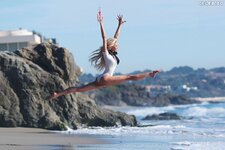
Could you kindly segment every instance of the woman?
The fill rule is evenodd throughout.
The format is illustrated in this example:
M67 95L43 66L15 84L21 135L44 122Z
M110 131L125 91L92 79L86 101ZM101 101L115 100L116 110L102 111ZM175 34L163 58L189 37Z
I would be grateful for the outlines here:
M83 86L79 87L71 87L60 92L54 92L50 97L50 98L54 98L67 94L78 92L83 92L99 88L101 87L114 85L122 83L126 81L135 80L140 80L149 77L155 77L157 73L161 71L157 70L151 72L133 75L123 75L113 76L116 67L119 63L119 58L116 56L118 47L118 39L121 25L127 22L123 20L123 16L119 15L118 16L118 25L117 29L113 38L106 39L106 36L103 23L103 18L102 13L100 10L97 15L97 19L100 24L101 34L102 36L103 46L93 52L90 58L91 63L99 70L104 70L103 74L97 77L95 81Z

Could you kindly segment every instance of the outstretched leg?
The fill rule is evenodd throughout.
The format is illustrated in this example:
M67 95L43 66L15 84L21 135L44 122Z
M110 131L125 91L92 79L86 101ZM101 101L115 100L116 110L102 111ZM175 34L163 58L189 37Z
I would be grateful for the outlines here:
M96 82L92 82L86 85L79 87L70 87L60 92L54 92L53 94L48 97L48 99L53 99L63 95L74 93L79 92L83 92L92 90L98 88L103 87L95 81Z
M132 75L126 75L110 76L103 76L99 82L101 84L107 86L115 85L128 81L134 81L141 80L148 77L153 77L153 78L161 71L159 70L155 70L155 71L144 73Z
M155 77L160 71L158 70L156 70L151 72L139 74L133 75L127 75L111 76L107 75L102 77L100 80L101 81L95 81L83 86L79 87L71 87L64 90L60 92L55 92L47 98L50 99L57 98L57 97L68 94L73 93L80 92L84 92L99 88L104 86L108 86L115 85L122 83L126 81L132 80L133 81L140 80L149 77Z

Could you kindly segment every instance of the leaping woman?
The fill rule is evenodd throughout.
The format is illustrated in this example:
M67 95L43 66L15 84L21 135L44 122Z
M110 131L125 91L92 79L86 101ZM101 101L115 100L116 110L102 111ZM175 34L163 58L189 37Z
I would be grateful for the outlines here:
M155 70L151 72L144 73L132 75L117 75L113 76L113 74L116 68L120 61L118 57L115 55L117 55L118 45L118 39L120 31L121 25L127 22L123 20L123 16L118 14L117 18L118 22L118 26L114 36L115 37L106 39L106 34L104 29L103 20L103 16L101 11L100 9L97 15L97 19L100 25L103 45L97 50L93 51L91 55L89 60L94 66L97 70L104 70L104 72L96 78L96 80L90 83L83 86L77 87L70 87L60 92L55 92L51 95L48 97L51 99L56 98L60 96L72 93L81 92L83 92L99 88L104 87L115 85L128 81L132 81L139 80L149 77L155 77L158 72L159 74L160 70Z

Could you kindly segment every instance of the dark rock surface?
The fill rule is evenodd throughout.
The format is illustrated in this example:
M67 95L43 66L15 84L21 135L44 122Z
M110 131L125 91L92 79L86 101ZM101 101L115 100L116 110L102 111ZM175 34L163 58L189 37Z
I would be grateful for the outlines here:
M175 113L171 113L167 112L165 113L158 114L148 115L144 118L141 120L180 120L183 118Z
M36 127L48 129L54 129L63 130L68 126L74 129L81 126L105 126L128 125L133 126L137 125L135 117L118 112L114 112L110 110L103 109L96 105L94 101L87 96L81 93L72 94L60 97L54 100L47 100L47 96L54 91L62 90L71 86L78 85L73 81L76 81L81 72L79 67L74 62L73 56L67 49L46 43L42 43L31 48L24 48L15 52L0 52L0 127L15 127L19 126L28 127Z

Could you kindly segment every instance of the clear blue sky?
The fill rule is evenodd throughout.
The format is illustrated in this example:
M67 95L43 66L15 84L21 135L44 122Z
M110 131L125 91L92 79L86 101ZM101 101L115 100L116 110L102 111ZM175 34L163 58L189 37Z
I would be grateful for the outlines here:
M119 56L121 60L121 64L117 67L117 72L127 73L135 70L154 69L160 68L164 70L169 70L174 67L187 65L196 68L209 68L225 66L225 3L221 6L200 6L200 0L139 0L137 1L125 0L40 0L36 1L32 0L0 0L0 30L10 30L17 29L21 27L30 30L36 30L48 38L52 37L57 39L58 43L71 51L75 58L76 63L83 68L86 73L97 73L97 71L92 67L88 61L89 54L94 50L101 46L102 42L98 23L96 19L96 14L100 6L103 10L106 33L108 37L113 36L117 26L117 22L116 18L117 14L123 14L126 22L122 28L119 43Z

